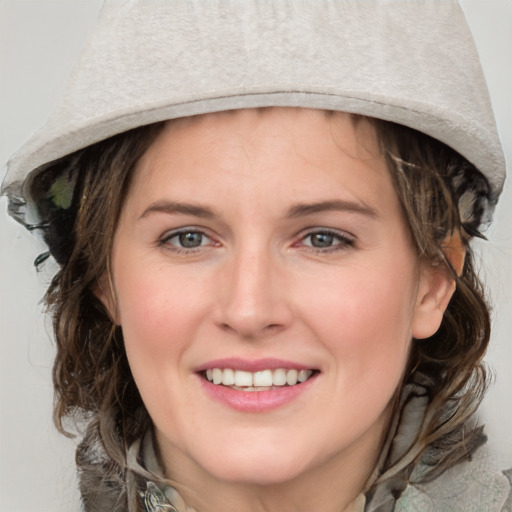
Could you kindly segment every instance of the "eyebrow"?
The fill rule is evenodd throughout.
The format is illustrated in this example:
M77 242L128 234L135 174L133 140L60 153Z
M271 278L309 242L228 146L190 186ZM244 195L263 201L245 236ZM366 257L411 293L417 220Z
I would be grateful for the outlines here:
M190 215L202 218L210 219L217 216L213 210L207 207L195 204L163 200L161 201L157 201L153 203L147 208L144 211L138 220L145 218L154 213L177 214L181 214Z
M306 204L299 204L292 207L287 213L287 218L296 218L326 211L342 211L356 213L368 216L373 218L378 216L376 210L365 203L343 200L331 200L321 202ZM192 215L201 218L211 219L219 216L214 211L208 207L195 204L173 201L161 200L153 203L147 208L143 212L139 219L143 219L154 213L177 214Z
M299 204L291 208L288 212L287 217L290 218L295 218L328 211L341 211L362 214L373 218L378 217L377 210L363 202L359 202L343 200L327 200L329 201L307 204Z

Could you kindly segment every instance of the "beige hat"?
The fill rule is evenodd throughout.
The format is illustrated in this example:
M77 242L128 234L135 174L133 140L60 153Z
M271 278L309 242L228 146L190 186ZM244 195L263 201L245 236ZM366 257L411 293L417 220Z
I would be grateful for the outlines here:
M107 0L90 41L74 70L59 105L44 127L17 152L10 161L1 192L19 205L31 199L24 197L23 184L31 173L68 154L113 135L138 126L168 119L230 109L266 106L295 106L346 111L393 121L417 129L447 144L464 156L486 176L491 188L490 209L504 186L505 164L486 85L473 40L462 11L455 1L445 0ZM23 209L12 214L22 221Z

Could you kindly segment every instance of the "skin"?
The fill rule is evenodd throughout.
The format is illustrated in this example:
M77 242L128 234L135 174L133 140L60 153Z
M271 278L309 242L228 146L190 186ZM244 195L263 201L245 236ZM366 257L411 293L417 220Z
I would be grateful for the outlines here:
M419 265L402 211L371 126L363 120L355 124L348 114L289 108L269 108L210 114L169 122L139 163L119 221L111 257L115 296L101 295L124 334L126 349L135 380L153 422L165 472L188 504L201 512L309 511L348 512L373 471L392 411L392 402L403 377L412 340L432 335L437 329L453 289L451 279L437 267ZM320 371L310 386L289 404L261 413L237 411L207 395L196 369L209 361L228 357L250 360L269 357L290 360ZM183 249L176 230L187 232L201 245ZM176 208L176 203L191 205L204 209Z

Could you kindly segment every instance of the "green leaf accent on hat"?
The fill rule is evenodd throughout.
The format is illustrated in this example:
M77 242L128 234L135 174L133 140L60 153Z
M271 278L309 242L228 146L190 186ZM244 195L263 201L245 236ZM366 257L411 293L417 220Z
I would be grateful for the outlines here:
M76 180L68 174L61 174L55 181L49 190L48 195L54 206L61 209L68 209L71 205L75 183Z

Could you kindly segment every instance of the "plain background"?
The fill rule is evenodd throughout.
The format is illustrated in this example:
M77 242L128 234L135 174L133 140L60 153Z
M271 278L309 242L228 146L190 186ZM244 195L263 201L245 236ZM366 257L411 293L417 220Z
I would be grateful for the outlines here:
M43 318L40 302L53 270L51 264L37 274L32 262L44 249L43 244L32 237L6 215L6 200L1 198L0 206L0 511L5 512L70 512L79 510L74 461L74 443L55 432L51 419L52 399L51 370L54 349L48 321ZM5 162L37 128L41 126L57 101L71 67L86 39L100 6L100 0L0 0L0 164L0 179L5 171ZM483 405L479 416L486 425L491 445L501 468L512 466L512 276L512 181L510 177L495 215L495 225L486 233L490 241L477 247L482 255L483 273L494 303L494 327L492 343L486 360L497 374L496 382ZM510 174L512 170L512 0L463 0L463 6L475 36L490 89Z

